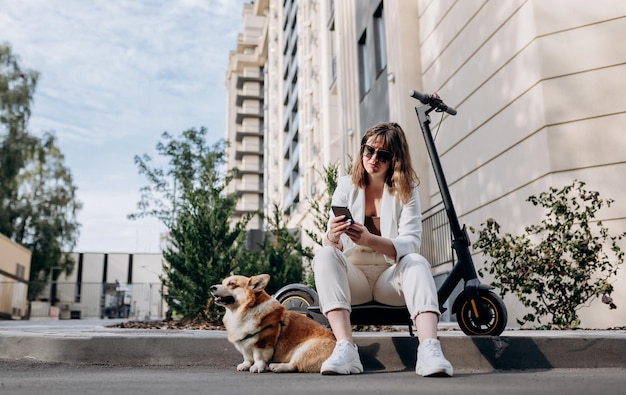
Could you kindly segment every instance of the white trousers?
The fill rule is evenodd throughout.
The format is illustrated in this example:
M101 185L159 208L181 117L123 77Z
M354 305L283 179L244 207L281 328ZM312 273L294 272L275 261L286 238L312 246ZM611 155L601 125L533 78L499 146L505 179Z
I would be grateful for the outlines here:
M374 301L387 305L396 306L406 305L413 320L419 313L428 312L433 312L440 315L436 288L429 263L424 257L416 253L406 255L396 264L390 265L385 261L384 256L366 247L357 246L348 259L340 250L329 246L324 246L317 252L313 261L313 271L321 309L324 314L332 310L339 309L351 310L351 306Z

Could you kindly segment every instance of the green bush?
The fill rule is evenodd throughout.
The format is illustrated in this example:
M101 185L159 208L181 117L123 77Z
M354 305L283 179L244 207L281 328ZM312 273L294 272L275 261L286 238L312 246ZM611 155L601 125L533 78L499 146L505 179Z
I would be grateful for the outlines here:
M272 202L272 212L266 217L267 227L263 240L255 249L248 250L246 258L239 263L237 274L251 276L265 273L271 276L269 283L265 290L272 295L286 284L299 283L305 281L305 271L313 257L312 248L302 247L300 229L288 229L287 224L287 218L279 203Z
M602 296L602 301L614 308L610 295L614 289L609 279L615 276L619 266L624 260L624 255L617 243L626 233L612 237L600 221L593 220L600 209L613 203L613 199L601 199L598 192L584 190L585 183L575 180L572 184L559 189L553 188L536 196L529 196L528 201L547 210L546 217L540 224L527 226L523 235L515 236L507 233L500 237L500 225L492 218L482 224L478 239L473 246L488 257L486 266L479 270L479 274L489 273L495 276L493 285L501 289L503 295L511 293L518 297L524 306L534 310L516 321L521 325L535 321L543 329L579 328L580 322L577 311L594 298ZM540 321L546 316L550 321L545 325Z
M198 322L219 323L224 311L211 302L210 287L219 282L236 270L246 255L246 227L251 216L246 216L237 223L231 224L236 208L237 198L236 193L227 193L227 187L235 176L235 171L224 171L226 141L221 140L211 146L207 145L206 138L208 131L204 126L199 129L191 128L176 137L164 131L157 145L157 152L163 159L157 164L148 154L134 157L140 173L147 177L150 184L141 189L141 199L137 205L138 213L129 215L130 219L156 217L167 227L167 242L163 250L163 274L160 278L167 292L164 296L170 310L167 314Z
M319 246L323 246L323 238L326 232L327 225L332 202L332 196L337 186L339 167L339 163L334 163L323 167L321 172L317 171L324 183L325 189L319 191L315 194L306 198L310 206L309 212L313 217L313 223L315 227L314 230L304 229L305 233Z

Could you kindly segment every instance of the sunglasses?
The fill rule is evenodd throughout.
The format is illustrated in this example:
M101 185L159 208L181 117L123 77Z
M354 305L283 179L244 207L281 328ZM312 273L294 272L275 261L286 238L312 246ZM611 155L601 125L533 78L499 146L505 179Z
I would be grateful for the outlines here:
M367 159L371 159L375 154L379 161L383 163L387 163L391 161L393 157L392 152L385 150L377 150L373 147L369 145L365 144L362 149L363 150L363 154Z

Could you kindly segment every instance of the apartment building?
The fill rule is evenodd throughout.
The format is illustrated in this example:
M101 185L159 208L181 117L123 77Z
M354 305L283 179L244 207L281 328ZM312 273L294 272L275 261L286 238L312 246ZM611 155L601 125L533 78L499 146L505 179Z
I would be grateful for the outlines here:
M580 0L449 1L445 0L264 0L244 6L244 35L232 57L228 76L229 96L229 164L242 165L250 143L259 143L255 156L261 169L255 180L263 180L255 194L241 188L241 208L255 195L255 206L266 208L274 201L280 202L293 228L312 227L307 203L325 188L318 171L325 165L338 162L342 172L353 158L365 129L377 122L388 119L400 123L407 133L415 166L421 178L420 195L423 210L435 208L441 200L414 111L419 103L410 97L408 91L436 92L459 112L456 116L432 114L437 146L460 222L478 228L488 218L496 218L505 233L520 234L527 225L540 222L546 213L526 202L526 197L579 180L616 202L597 218L615 234L626 231L626 179L620 175L626 170L625 137L621 127L626 121L626 51L616 38L626 35L626 3L616 0L600 0L592 6ZM247 54L242 43L250 31L258 32L254 52L262 95L257 100L240 97L234 77L244 72L243 61L233 63L233 56ZM582 326L603 328L626 325L626 315L594 301L580 311ZM263 109L257 136L239 135L236 115L250 100ZM614 301L626 300L626 273L622 269L615 280ZM511 325L525 312L514 297L506 295ZM475 262L481 266L485 257L476 253ZM449 269L443 267L434 269L436 276Z
M228 192L236 192L239 200L236 209L236 221L246 215L263 209L264 184L263 180L264 174L265 125L264 71L267 54L267 33L268 25L263 10L263 1L244 5L243 15L244 21L244 31L238 35L237 47L230 55L226 81L228 94L227 119L227 157L229 168L237 168L237 177L229 186ZM257 214L249 224L249 230L261 230L263 225L261 218Z

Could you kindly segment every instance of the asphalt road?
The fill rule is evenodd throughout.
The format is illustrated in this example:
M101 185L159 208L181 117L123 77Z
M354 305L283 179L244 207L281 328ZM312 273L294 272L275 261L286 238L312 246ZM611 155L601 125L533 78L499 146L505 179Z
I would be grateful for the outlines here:
M350 376L324 376L317 374L286 374L237 372L233 368L221 369L194 366L188 367L134 367L52 364L36 362L20 362L0 360L0 394L13 395L29 395L48 394L52 395L95 394L101 395L146 394L154 395L167 394L187 395L194 394L238 395L243 394L265 395L324 394L452 394L493 395L510 394L547 394L554 395L599 394L605 395L624 394L626 386L626 369L563 369L532 371L498 371L489 373L456 375L451 378L422 378L411 371L372 373Z

